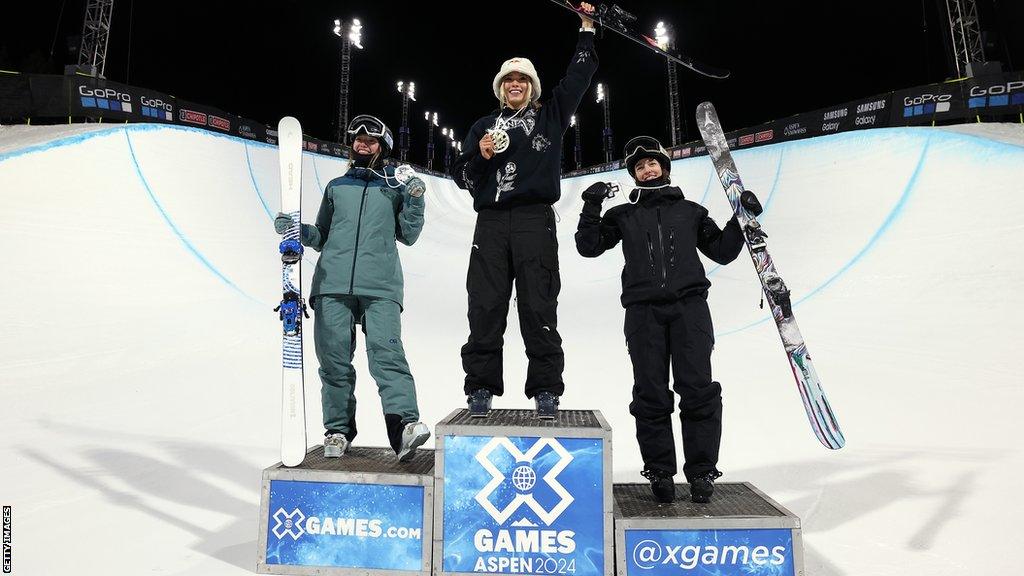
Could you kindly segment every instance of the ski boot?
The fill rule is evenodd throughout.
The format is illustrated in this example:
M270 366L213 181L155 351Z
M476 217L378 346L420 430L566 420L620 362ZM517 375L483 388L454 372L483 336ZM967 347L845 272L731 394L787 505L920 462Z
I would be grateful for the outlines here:
M691 497L691 502L696 503L709 503L714 491L714 481L722 475L720 472L712 470L708 472L698 475L689 480Z
M673 480L673 475L665 471L644 469L641 473L642 476L650 481L652 492L656 501L660 503L670 503L674 501L675 493L675 486Z
M324 445L324 458L338 458L344 455L350 443L346 436L341 433L330 433L325 436Z
M411 459L415 454L416 449L427 441L430 436L430 432L427 426L420 422L413 422L405 425L401 435L400 448L397 454L399 462L405 462Z
M487 417L491 409L492 399L493 395L488 389L476 389L467 398L469 413L472 418L482 418Z
M551 392L544 391L539 393L534 397L536 409L536 415L539 419L546 420L552 420L556 418L558 412L559 398L560 397Z

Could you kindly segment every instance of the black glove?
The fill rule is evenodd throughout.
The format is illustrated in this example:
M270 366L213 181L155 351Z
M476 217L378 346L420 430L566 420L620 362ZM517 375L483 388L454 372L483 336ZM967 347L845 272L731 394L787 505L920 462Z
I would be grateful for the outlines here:
M742 206L756 217L760 215L763 211L763 207L753 192L749 190L745 190L741 193L740 202Z
M606 182L596 182L588 187L581 195L585 202L596 202L599 204L609 197L610 187Z

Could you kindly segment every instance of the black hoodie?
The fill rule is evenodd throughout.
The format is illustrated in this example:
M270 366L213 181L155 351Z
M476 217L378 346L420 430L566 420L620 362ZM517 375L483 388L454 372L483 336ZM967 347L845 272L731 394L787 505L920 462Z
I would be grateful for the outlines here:
M734 260L742 250L744 239L736 217L730 219L724 229L720 229L703 206L686 199L679 188L667 185L656 189L634 189L630 194L630 201L635 203L612 207L601 217L601 203L592 201L585 202L575 237L578 252L585 257L597 257L622 241L625 264L622 274L622 304L625 308L634 303L671 301L689 296L705 296L710 283L697 253L697 248L710 259L724 265Z
M463 144L463 151L451 168L451 174L459 187L470 191L474 199L474 209L479 212L482 208L502 208L530 204L552 204L559 199L563 135L587 89L598 65L594 44L594 33L581 31L577 45L565 76L553 90L551 96L538 109L529 104L506 129L510 142L508 149L487 160L479 153L479 143L488 129L492 128L499 113L506 119L515 114L512 109L497 110L475 122Z

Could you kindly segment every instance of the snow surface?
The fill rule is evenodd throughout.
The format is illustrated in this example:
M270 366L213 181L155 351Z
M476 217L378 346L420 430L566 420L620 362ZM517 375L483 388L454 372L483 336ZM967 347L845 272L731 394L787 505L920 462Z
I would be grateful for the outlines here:
M10 278L0 301L0 463L0 503L13 506L14 574L247 574L255 568L261 470L278 460L280 325L272 309L279 297L279 262L271 219L278 205L276 148L181 127L94 126L7 127L0 131L0 240L9 253ZM802 518L807 575L1016 574L1024 508L1018 493L1024 461L1017 437L1022 404L1018 327L1024 323L1024 262L1019 255L1024 205L1024 126L969 126L956 129L912 128L860 131L736 152L744 183L761 196L772 255L794 295L799 322L849 444L838 452L823 449L811 433L773 324L758 306L760 288L746 255L724 268L708 263L717 343L713 364L724 389L723 481L750 481ZM576 255L572 238L580 209L579 192L595 179L628 179L620 172L565 181L558 210L562 287L559 328L565 342L567 390L562 407L602 409L614 429L616 481L641 481L629 411L631 373L621 328L618 251L590 261ZM459 348L467 337L465 276L474 218L468 195L449 182L429 177L426 227L417 245L401 249L406 275L405 343L418 385L423 420L431 425L464 403ZM729 206L706 157L674 162L673 180L724 224ZM359 345L359 445L386 445L378 398ZM496 407L531 407L521 392L526 365L513 307L506 339L506 393ZM307 153L304 158L305 221L313 219L324 184L344 170L343 160ZM308 344L306 397L311 441L320 438L319 384L312 344Z

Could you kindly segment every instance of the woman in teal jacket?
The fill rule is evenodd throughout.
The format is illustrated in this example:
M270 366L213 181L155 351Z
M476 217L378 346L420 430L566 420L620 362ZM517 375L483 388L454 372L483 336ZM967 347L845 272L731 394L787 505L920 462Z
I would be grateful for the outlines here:
M378 386L390 443L400 460L408 460L429 437L429 429L420 422L414 382L402 345L400 316L403 303L403 276L396 241L411 246L419 236L424 222L424 182L416 177L400 182L392 167L383 165L393 147L393 136L381 120L363 114L352 121L347 132L351 152L349 168L344 175L331 181L326 187L315 225L301 225L301 243L321 253L313 275L310 299L315 314L314 339L322 385L322 405L325 430L324 457L341 457L356 434L353 360L357 324L363 325L370 372ZM279 213L274 228L281 234L290 223L289 217Z

